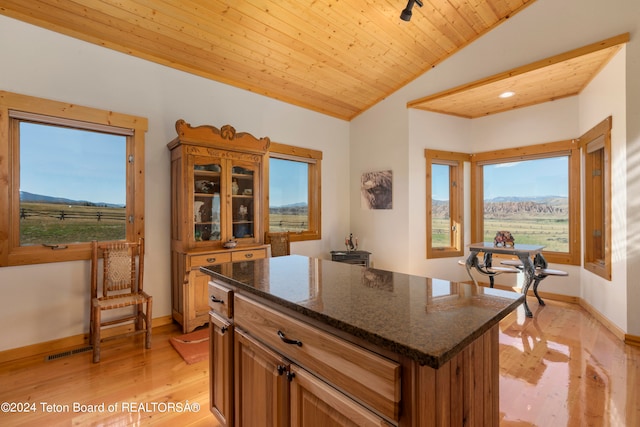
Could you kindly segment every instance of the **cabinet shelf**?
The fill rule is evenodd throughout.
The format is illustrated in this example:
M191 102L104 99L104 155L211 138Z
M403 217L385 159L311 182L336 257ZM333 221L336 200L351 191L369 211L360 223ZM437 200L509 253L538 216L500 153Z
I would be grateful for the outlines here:
M194 169L194 176L199 177L205 177L209 178L213 177L216 178L221 176L221 172L219 171L210 171L198 169Z

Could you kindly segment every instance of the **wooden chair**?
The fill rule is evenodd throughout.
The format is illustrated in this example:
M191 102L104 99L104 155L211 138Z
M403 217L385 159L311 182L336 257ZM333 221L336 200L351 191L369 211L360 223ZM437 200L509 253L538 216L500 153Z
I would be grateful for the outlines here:
M271 256L274 257L290 255L290 241L288 232L273 232L271 233L267 232L265 236L265 243L270 244L271 246Z
M93 363L100 362L100 345L102 341L120 336L128 336L138 334L145 334L145 345L147 349L151 348L152 320L152 297L143 292L144 251L144 239L140 238L137 243L125 243L121 242L100 244L96 241L92 241L91 276L91 311L89 339L93 349ZM108 326L132 322L135 330L106 338L101 338L101 331L104 326ZM102 320L102 311L120 309L125 307L133 307L133 313ZM99 282L98 273L101 266L102 278Z

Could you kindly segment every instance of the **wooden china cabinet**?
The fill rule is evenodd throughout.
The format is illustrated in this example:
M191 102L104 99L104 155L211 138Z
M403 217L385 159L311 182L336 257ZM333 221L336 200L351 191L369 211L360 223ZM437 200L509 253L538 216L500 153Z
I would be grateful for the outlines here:
M265 159L270 143L269 137L258 139L247 133L237 133L231 125L225 125L221 129L208 125L193 127L181 119L176 124L177 137L167 145L171 153L171 228L172 316L182 326L185 333L209 322L208 287L209 276L199 272L199 266L263 258L267 256L267 247L263 242L262 211Z

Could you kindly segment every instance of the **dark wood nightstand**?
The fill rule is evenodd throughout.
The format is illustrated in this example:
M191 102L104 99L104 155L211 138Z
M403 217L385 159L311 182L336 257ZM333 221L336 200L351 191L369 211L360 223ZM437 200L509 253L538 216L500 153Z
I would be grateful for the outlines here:
M369 268L369 258L370 252L357 250L355 251L331 251L331 256L332 261L361 265Z

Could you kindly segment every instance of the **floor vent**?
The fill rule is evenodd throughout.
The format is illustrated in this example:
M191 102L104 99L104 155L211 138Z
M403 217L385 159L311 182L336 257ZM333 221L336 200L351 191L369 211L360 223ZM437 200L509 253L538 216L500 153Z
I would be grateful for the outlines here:
M49 355L47 356L45 360L48 361L56 360L62 358L85 352L91 351L93 350L92 346L87 346L85 347L79 348L55 354Z

